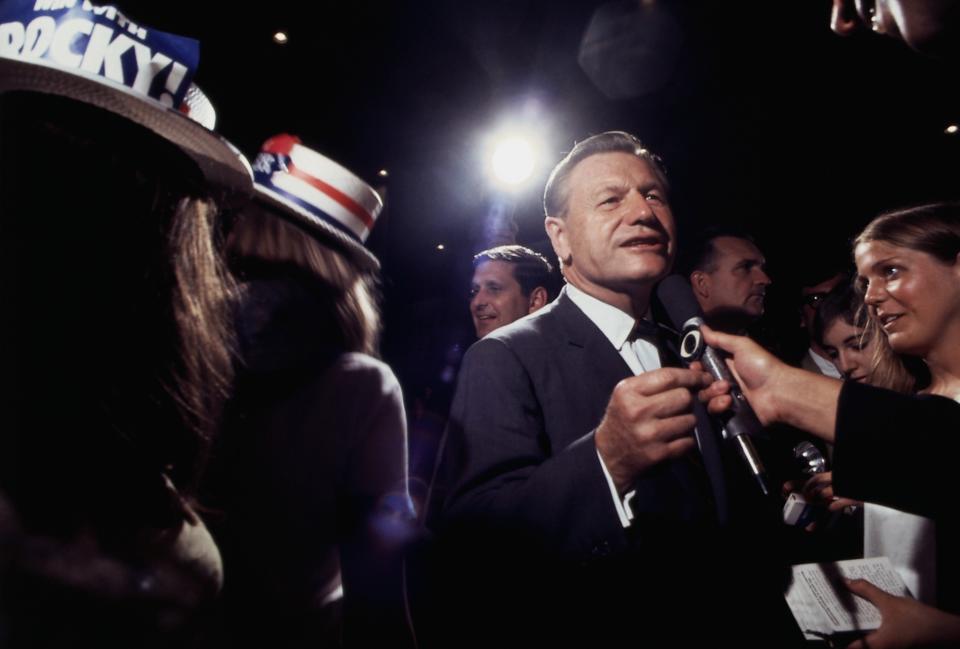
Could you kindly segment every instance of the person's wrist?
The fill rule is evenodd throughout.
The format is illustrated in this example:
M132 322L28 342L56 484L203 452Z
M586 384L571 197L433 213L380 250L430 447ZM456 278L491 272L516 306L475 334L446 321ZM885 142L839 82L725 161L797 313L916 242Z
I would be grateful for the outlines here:
M623 496L629 489L631 482L629 469L620 459L620 455L614 451L609 441L609 437L601 424L594 436L595 444L597 452L602 463L613 482L619 495Z
M789 398L792 390L797 389L791 386L795 377L794 372L801 371L775 359L768 388L766 389L765 410L761 418L767 420L763 423L785 422L788 415L787 405L784 400Z

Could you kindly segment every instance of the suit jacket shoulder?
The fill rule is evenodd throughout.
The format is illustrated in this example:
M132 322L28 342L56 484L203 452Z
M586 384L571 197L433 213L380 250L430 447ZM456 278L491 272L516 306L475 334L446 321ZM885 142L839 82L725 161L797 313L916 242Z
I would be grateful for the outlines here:
M438 487L446 489L440 523L473 524L515 535L519 533L564 555L589 556L598 547L616 547L626 542L593 442L593 431L602 418L612 387L631 372L603 335L565 295L547 307L489 335L471 347L464 359L447 429Z

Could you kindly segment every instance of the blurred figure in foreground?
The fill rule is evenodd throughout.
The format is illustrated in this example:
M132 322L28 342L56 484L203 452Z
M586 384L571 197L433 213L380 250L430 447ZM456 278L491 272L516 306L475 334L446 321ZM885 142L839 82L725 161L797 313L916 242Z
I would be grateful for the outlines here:
M227 239L231 265L241 278L238 335L242 365L227 416L211 491L225 518L214 531L223 549L225 568L225 621L228 641L275 647L379 646L404 647L411 641L406 621L402 552L412 530L413 515L407 491L406 423L400 387L391 369L376 358L380 327L376 286L379 263L363 244L383 204L376 192L352 173L286 134L268 140L254 163L257 196L238 216Z
M192 499L231 380L229 309L232 287L217 255L219 206L252 193L250 168L235 149L212 132L214 110L192 82L200 47L195 41L135 25L114 8L59 2L60 9L36 9L32 1L10 1L0 7L0 29L5 35L0 60L0 172L3 188L0 236L3 291L0 348L6 389L2 391L3 432L0 453L0 532L3 546L3 647L180 647L188 643L198 616L220 588L223 568L216 548ZM151 68L140 68L142 56L124 58L119 68L104 62L102 46L114 36L147 53ZM141 83L146 74L158 83ZM26 38L43 32L51 38Z

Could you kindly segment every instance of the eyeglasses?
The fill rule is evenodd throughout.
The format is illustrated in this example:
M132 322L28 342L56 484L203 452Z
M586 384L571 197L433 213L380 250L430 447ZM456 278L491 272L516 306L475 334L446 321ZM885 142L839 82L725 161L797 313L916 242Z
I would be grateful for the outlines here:
M826 292L819 292L807 294L802 297L802 303L812 308L816 308L821 301L827 294Z

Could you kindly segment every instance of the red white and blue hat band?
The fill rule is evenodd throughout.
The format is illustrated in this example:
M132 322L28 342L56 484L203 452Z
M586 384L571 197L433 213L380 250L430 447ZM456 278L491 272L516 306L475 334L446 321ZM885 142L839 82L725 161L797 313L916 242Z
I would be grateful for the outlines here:
M288 135L279 135L267 141L263 146L253 165L255 187L260 191L280 197L297 205L318 221L336 228L360 243L365 242L383 206L382 200L373 188L344 167L301 144L298 138Z

